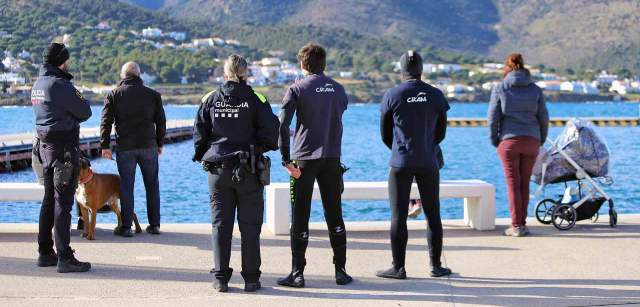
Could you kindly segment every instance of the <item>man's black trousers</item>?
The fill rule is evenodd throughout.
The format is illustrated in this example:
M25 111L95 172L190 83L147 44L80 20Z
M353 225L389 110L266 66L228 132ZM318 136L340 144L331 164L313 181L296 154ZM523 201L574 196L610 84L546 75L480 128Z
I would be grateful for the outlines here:
M417 182L424 213L428 223L427 230L427 236L431 265L435 267L442 266L440 261L442 250L443 232L440 213L439 190L439 170L435 168L434 169L420 168L390 168L388 184L392 217L390 234L394 267L399 268L405 266L405 259L408 236L407 225L408 207L410 196L411 186L414 180Z
M257 175L253 175L247 172L242 181L237 183L233 181L233 168L216 168L211 170L208 179L209 185L212 226L212 236L214 267L212 272L217 279L227 283L230 279L233 271L229 266L232 242L232 236L236 211L241 237L242 276L247 284L259 281L261 260L260 251L260 236L263 219L264 204L263 199L263 192L264 188L258 181Z
M301 171L301 177L297 179L291 178L292 223L290 232L293 263L294 270L302 270L306 264L305 254L308 244L309 232L308 228L314 184L317 179L324 211L324 216L328 227L331 246L334 252L334 263L336 267L344 268L346 263L346 231L342 215L341 200L343 174L340 159L324 158L313 160L305 160L296 162Z
M42 255L53 251L54 241L57 253L59 258L66 259L71 256L70 239L71 212L74 202L74 196L77 185L79 166L78 131L59 133L39 136L40 142L38 157L42 160L44 185L44 196L41 207L39 219L38 250ZM73 174L69 184L63 184L54 176L56 160L61 163L68 162L73 165ZM55 237L51 236L54 229Z

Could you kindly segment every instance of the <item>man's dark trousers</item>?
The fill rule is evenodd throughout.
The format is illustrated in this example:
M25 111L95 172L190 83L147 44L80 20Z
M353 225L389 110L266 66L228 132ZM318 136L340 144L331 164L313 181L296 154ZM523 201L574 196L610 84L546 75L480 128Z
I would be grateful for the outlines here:
M38 242L40 254L45 254L53 250L54 241L52 237L52 231L55 227L55 245L59 259L67 259L71 254L70 239L71 210L73 205L79 166L78 131L61 133L51 133L46 136L40 136L39 156L42 161L45 194L42 203L40 212ZM74 173L69 185L64 185L54 181L54 161L69 162L74 166Z
M209 180L210 201L212 220L212 238L214 258L214 268L212 272L217 279L228 283L233 271L229 266L231 250L232 236L234 226L236 207L241 238L242 276L246 283L253 283L258 282L261 274L260 237L264 211L263 192L264 188L258 181L258 177L247 172L244 179L240 182L233 182L233 168L218 168L210 171Z
M160 226L160 204L159 181L158 175L159 171L158 158L158 153L156 148L147 148L122 151L117 151L116 159L118 170L120 177L121 196L122 224L123 229L131 229L132 221L134 210L134 189L136 166L140 167L146 191L147 209L147 213L148 221L151 226Z

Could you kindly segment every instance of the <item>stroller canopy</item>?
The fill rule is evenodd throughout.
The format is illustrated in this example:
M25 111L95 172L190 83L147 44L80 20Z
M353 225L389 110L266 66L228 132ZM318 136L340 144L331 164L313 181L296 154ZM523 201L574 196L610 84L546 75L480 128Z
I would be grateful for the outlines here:
M591 122L575 118L568 121L562 133L557 137L556 141L557 147L561 149L579 165L590 177L602 177L607 175L609 170L609 152L605 142L596 132L594 126ZM557 149L546 149L542 147L534 168L534 178L535 182L542 185L551 183L555 183L569 181L577 179L576 174L577 170L561 155Z

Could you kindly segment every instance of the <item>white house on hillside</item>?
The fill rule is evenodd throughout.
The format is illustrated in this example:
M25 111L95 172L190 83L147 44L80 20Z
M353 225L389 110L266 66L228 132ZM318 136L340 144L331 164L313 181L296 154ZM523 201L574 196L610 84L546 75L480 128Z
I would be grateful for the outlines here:
M158 28L151 28L149 27L142 30L142 36L147 37L154 38L161 37L162 35L162 30Z
M594 84L585 82L571 81L565 81L560 84L560 90L563 91L575 93L580 94L598 94L599 92L598 88Z

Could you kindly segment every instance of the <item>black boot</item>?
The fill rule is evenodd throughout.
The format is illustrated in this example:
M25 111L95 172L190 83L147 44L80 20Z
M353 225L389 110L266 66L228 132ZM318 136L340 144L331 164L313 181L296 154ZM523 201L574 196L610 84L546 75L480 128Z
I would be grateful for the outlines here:
M75 250L71 250L68 254L63 256L63 257L58 259L57 266L57 273L83 272L88 272L91 268L91 264L88 262L81 262L76 259L74 255Z
M287 276L283 278L278 279L277 281L278 285L290 287L301 288L305 287L305 280L303 274L303 269L293 269L291 273Z
M40 267L45 267L56 266L58 262L58 257L56 253L52 250L42 253L40 253L37 262L37 266Z
M435 266L437 267L432 267L432 269L430 273L431 275L431 277L439 277L451 275L452 271L448 268L440 266Z
M216 291L221 292L228 292L228 283L217 279L214 279L213 283L213 287Z
M376 272L376 276L381 278L400 279L405 279L407 278L405 268L403 267L397 268L394 266L389 269L382 271L380 271Z
M347 274L345 268L343 267L336 267L335 270L335 276L336 284L339 285L346 285L352 282L353 278Z
M254 292L260 289L261 289L261 284L258 280L258 282L250 283L246 283L244 287L244 291L247 292Z

